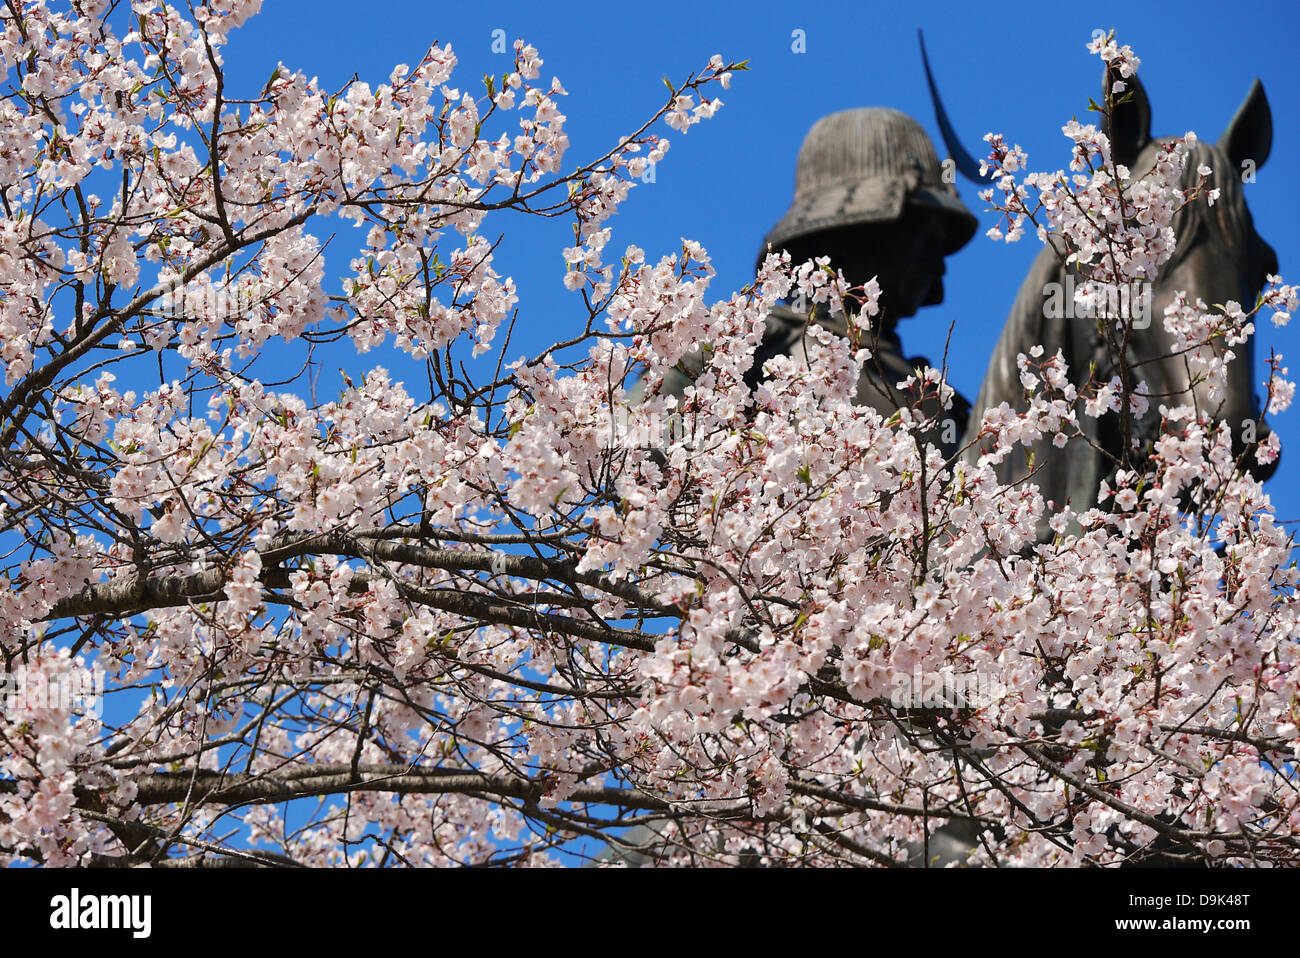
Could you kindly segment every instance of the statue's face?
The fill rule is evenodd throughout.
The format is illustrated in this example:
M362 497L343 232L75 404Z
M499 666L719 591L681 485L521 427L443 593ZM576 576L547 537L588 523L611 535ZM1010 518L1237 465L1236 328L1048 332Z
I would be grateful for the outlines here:
M875 276L882 290L880 302L886 321L913 316L922 306L940 303L943 298L942 278L945 272L942 236L933 216L910 210L903 218L895 223L865 228L843 255L845 276L854 284L862 283Z
M858 286L875 276L882 290L879 302L886 324L915 314L920 307L942 303L944 266L943 235L935 217L908 206L903 218L893 223L840 228L810 237L798 251L791 249L792 257L796 262L816 255L830 255L832 266L842 271L851 285Z

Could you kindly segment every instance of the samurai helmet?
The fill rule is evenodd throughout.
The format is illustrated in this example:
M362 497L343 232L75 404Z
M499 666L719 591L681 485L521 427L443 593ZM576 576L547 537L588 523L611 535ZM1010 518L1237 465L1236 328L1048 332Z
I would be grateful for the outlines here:
M978 223L950 183L945 181L933 145L922 127L909 116L890 108L870 107L837 112L820 119L805 137L798 156L794 199L788 211L765 237L759 261L765 257L768 245L777 250L821 232L847 226L890 223L899 220L909 204L941 220L945 256L957 251L972 238Z

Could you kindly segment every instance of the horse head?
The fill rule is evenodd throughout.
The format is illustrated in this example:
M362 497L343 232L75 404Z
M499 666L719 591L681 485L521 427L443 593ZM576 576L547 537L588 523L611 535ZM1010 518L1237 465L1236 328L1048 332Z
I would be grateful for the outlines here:
M1187 191L1196 185L1202 164L1213 171L1208 187L1220 190L1213 206L1202 197L1187 203L1174 217L1176 248L1157 276L1145 284L1142 321L1134 320L1124 358L1107 349L1095 318L1076 314L1072 300L1074 278L1062 263L1064 251L1060 237L1051 235L1024 282L992 357L963 441L971 460L979 456L978 430L985 410L1006 402L1014 409L1024 407L1017 356L1041 344L1049 356L1060 348L1076 386L1094 374L1106 382L1121 361L1127 363L1134 383L1145 382L1151 409L1127 439L1154 432L1158 406L1190 406L1230 426L1234 451L1261 481L1271 475L1277 464L1259 465L1252 450L1270 434L1262 416L1250 342L1234 346L1223 394L1213 396L1204 376L1194 376L1163 319L1181 291L1190 305L1202 300L1211 310L1233 300L1248 311L1253 307L1268 275L1277 272L1276 253L1256 232L1242 186L1268 158L1272 137L1271 111L1258 78L1217 143L1198 141L1187 159L1181 186ZM1105 414L1100 420L1078 417L1096 447L1074 442L1065 450L1052 448L1050 437L1039 442L1028 457L1004 460L996 469L1005 484L1033 475L1045 499L1083 511L1097 504L1099 485L1125 456L1116 413ZM1150 169L1167 139L1152 137L1148 94L1136 76L1125 78L1122 96L1112 89L1119 75L1106 72L1102 92L1113 106L1103 128L1111 144L1112 160L1140 176ZM926 61L925 67L938 122L958 171L979 182L978 166L956 138ZM1056 290L1058 308L1062 286L1067 292L1064 311L1052 311L1049 290ZM1039 534L1050 535L1045 520Z
M1236 357L1227 365L1228 383L1223 396L1212 399L1205 381L1190 382L1187 365L1173 355L1174 341L1161 319L1181 290L1193 305L1198 298L1212 308L1233 301L1249 311L1278 265L1274 249L1258 235L1245 200L1243 185L1268 158L1272 139L1271 110L1258 78L1216 144L1199 140L1187 159L1181 186L1188 191L1196 185L1198 167L1207 166L1213 170L1208 186L1220 190L1213 207L1202 198L1188 204L1176 214L1173 225L1178 245L1152 285L1150 315L1156 318L1134 343L1135 361L1153 371L1147 383L1165 405L1188 404L1228 424L1232 432L1234 455L1243 455L1257 479L1266 479L1275 471L1276 463L1258 464L1251 447L1267 438L1270 431L1261 414L1253 354L1249 342L1235 347ZM1136 172L1150 169L1163 141L1150 135L1150 105L1143 86L1135 75L1124 82L1133 95L1120 98L1103 130L1110 140L1114 160ZM1117 77L1107 74L1103 85L1106 95Z

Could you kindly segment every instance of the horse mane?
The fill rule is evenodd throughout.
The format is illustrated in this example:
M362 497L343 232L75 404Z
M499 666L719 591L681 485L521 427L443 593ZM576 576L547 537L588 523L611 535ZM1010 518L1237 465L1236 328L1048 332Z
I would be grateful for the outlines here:
M1240 176L1223 149L1216 144L1198 140L1196 146L1189 153L1178 185L1185 191L1193 190L1199 179L1198 168L1203 165L1210 167L1213 171L1206 184L1207 189L1219 188L1220 195L1212 207L1203 195L1189 201L1175 213L1172 224L1176 239L1175 252L1162 268L1162 277L1176 268L1189 251L1203 238L1216 243L1224 250L1240 272L1248 265L1250 239L1255 236L1252 217L1246 204ZM1136 173L1152 167L1163 142L1157 139L1144 148L1133 168Z

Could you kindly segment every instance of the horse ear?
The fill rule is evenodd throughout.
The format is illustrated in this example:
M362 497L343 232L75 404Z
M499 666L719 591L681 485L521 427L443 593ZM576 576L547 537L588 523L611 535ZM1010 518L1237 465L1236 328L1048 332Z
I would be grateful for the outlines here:
M1112 105L1110 118L1103 123L1103 131L1111 142L1112 156L1115 162L1132 167L1142 150L1150 140L1151 112L1148 97L1142 84L1136 75L1123 78L1117 69L1108 66L1103 79L1103 95ZM1124 88L1118 93L1112 94L1113 83L1123 80Z
M1271 110L1261 82L1256 77L1248 94L1219 140L1219 146L1224 150L1234 167L1239 168L1247 161L1252 161L1255 168L1262 167L1269 156L1272 142L1272 127Z

